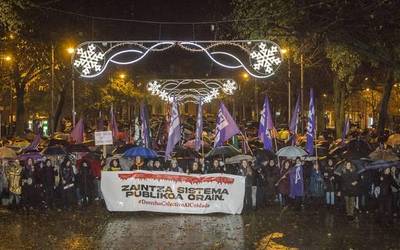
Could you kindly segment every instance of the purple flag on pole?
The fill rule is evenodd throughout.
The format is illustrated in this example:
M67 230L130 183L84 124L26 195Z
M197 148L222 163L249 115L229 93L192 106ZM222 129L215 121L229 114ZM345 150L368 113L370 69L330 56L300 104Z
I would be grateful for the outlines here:
M298 123L300 111L300 96L298 96L295 107L292 114L291 120L289 126L289 130L291 135L292 145L296 144L295 143L298 126Z
M199 102L198 108L196 124L195 139L195 149L197 152L200 151L202 141L203 123L202 105L203 105L201 101Z
M149 124L148 115L146 106L144 102L142 102L140 106L141 125L141 133L144 147L149 148L151 144L150 143Z
M350 122L349 117L346 117L345 122L343 129L342 135L342 139L341 143L343 144L345 143L345 139L350 130Z
M114 138L117 138L119 133L118 126L116 120L115 115L113 111L113 107L111 107L110 114L110 118L112 134Z
M25 148L25 151L32 150L37 150L41 139L40 133L36 134L33 140L29 146Z
M311 155L312 155L314 151L314 146L315 126L315 105L314 94L313 89L310 89L310 96L309 109L307 127L307 135L306 150L310 156Z
M83 143L84 127L84 123L82 117L76 124L74 128L71 132L70 136L73 141L78 144Z
M172 106L170 122L168 137L167 147L165 152L165 156L166 160L171 158L171 154L176 144L180 141L181 137L181 133L180 122L179 114L178 105L176 101L173 101Z
M259 132L258 132L260 140L263 142L265 151L266 150L272 150L273 146L271 132L274 128L274 126L271 114L269 102L268 98L266 95L260 120Z
M217 117L216 134L214 144L214 148L223 145L225 141L229 140L229 139L235 135L240 133L240 131L237 125L226 108L222 102L221 101L219 111Z

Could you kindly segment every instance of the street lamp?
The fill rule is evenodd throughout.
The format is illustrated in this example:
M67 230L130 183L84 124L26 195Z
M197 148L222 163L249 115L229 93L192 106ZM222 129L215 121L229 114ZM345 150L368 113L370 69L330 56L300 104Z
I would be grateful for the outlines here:
M71 74L72 92L72 124L74 128L75 126L76 120L75 103L75 82L74 77L73 60L75 52L75 48L71 47L68 47L67 49L67 53L70 54L71 58Z
M126 74L124 73L120 73L119 76L120 79L125 79L126 78Z
M291 66L290 62L289 49L284 48L280 50L282 55L286 55L288 63L288 124L290 123L291 117Z

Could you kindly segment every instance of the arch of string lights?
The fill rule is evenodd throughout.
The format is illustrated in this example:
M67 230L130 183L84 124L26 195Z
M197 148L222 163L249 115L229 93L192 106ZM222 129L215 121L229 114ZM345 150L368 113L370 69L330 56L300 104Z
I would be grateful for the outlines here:
M221 97L222 94L229 95L233 95L238 86L235 81L231 79L160 79L150 81L147 85L148 91L153 95L160 97L164 101L171 102L176 101L180 103L186 103L190 102L195 103L210 103L214 99Z
M164 51L176 46L187 51L203 53L215 64L228 69L243 69L250 75L256 78L267 78L273 75L278 69L282 62L281 48L276 43L266 40L237 40L235 41L90 41L80 44L77 48L73 57L73 63L74 67L83 78L94 78L101 75L107 68L111 64L123 65L134 64L138 62L153 52L157 52Z

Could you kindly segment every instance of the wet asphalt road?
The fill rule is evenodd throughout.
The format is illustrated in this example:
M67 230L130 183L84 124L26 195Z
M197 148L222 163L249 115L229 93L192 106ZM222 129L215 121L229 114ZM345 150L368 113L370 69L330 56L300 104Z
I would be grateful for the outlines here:
M193 249L348 249L400 249L400 221L395 221L391 224L378 222L375 216L370 214L362 214L357 221L350 222L337 211L314 207L298 212L287 209L283 210L278 207L270 207L243 215L188 215L141 213L109 213L101 205L93 205L85 211L80 210L70 211L33 211L28 213L23 211L14 212L0 207L0 249Z

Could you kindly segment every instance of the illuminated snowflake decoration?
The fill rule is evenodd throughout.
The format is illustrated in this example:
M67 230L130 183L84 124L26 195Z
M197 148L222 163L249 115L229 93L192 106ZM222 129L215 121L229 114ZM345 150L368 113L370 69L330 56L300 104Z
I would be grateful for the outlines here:
M147 90L150 91L152 95L158 95L160 92L161 85L156 81L153 81L149 82Z
M231 79L160 79L150 81L147 85L147 90L153 95L158 96L162 100L168 102L172 102L175 100L181 103L191 102L196 103L209 103L213 100L219 98L223 94L229 95L233 95L235 90L237 89L237 85L235 81Z
M251 66L252 64L253 69L260 73L269 75L273 73L278 67L281 63L282 61L279 47L271 44L270 46L266 43L265 42L261 42L254 47L250 54Z
M234 91L237 90L237 86L235 81L231 80L227 80L223 85L222 89L224 93L228 94L229 95L233 95Z
M102 69L104 61L104 54L101 50L101 49L96 46L92 44L89 44L86 49L82 48L82 47L77 49L77 54L76 52L78 58L74 61L74 65L76 68L80 68L83 75L89 75L93 73L94 72L98 72Z

